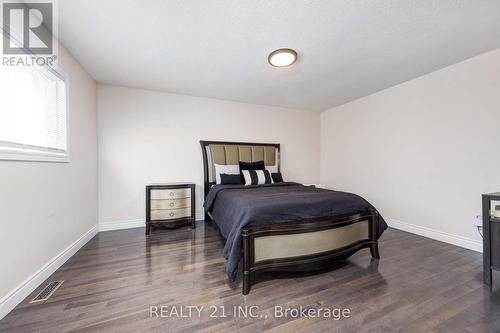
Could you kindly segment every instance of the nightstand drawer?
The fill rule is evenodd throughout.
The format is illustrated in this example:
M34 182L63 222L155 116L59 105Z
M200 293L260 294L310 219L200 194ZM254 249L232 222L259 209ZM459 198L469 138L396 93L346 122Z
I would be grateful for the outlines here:
M151 199L173 199L186 198L190 198L191 196L191 189L187 188L183 188L179 189L167 189L151 190Z
M151 209L173 209L186 208L191 207L191 198L182 198L178 199L152 199L151 202Z
M175 219L182 218L191 217L191 208L183 208L179 209L167 209L155 210L151 210L151 220L162 220Z

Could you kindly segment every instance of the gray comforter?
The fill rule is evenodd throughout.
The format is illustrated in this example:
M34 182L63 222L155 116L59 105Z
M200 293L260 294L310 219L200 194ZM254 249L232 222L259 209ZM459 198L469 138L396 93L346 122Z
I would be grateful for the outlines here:
M276 223L310 218L342 215L377 211L374 207L363 198L354 194L305 186L297 183L286 182L267 185L242 186L238 185L216 185L212 187L207 196L204 206L205 210L210 212L226 241L223 254L227 260L226 265L226 270L230 278L234 279L236 275L238 264L242 256L242 242L241 229L248 225ZM377 239L388 226L381 216L379 220L379 234Z

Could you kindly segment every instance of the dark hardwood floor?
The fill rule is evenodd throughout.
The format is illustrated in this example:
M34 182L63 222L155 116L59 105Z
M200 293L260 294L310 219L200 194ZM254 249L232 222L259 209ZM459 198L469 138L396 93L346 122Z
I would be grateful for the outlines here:
M493 290L482 284L482 254L400 231L389 229L383 236L380 243L381 261L371 261L369 250L362 250L334 270L314 275L283 275L280 279L263 281L254 285L249 295L241 295L241 274L236 282L227 282L222 254L223 241L213 225L201 223L194 231L187 227L175 230L155 230L147 240L143 228L104 232L97 235L48 280L65 279L64 283L47 302L33 305L27 303L39 290L35 292L0 322L0 332L212 332L347 332L500 332L500 283L498 274L494 276ZM337 320L330 318L275 318L275 306L294 308L305 307L315 309L325 308L350 309L350 317ZM158 318L150 316L150 306L162 306L167 314L175 307L180 311L181 306L204 306L200 317L194 310L192 318ZM256 306L251 313L262 317L256 318L233 317L233 307ZM210 318L211 306L224 306L227 317ZM222 315L219 307L216 315Z

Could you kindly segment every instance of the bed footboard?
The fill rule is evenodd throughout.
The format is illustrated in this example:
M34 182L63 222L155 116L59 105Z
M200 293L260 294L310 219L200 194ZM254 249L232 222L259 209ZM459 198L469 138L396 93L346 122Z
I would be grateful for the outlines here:
M285 223L250 226L243 228L242 232L243 240L243 295L249 294L253 278L259 273L273 271L313 271L322 270L330 267L341 259L345 259L362 248L370 248L372 258L379 259L377 238L378 232L378 213L374 212L346 216L309 219Z

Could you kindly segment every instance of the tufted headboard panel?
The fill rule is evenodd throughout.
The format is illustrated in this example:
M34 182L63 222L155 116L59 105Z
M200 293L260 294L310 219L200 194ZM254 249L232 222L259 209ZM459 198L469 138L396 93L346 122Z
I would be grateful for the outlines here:
M204 192L206 196L210 188L215 182L215 164L231 165L240 163L238 161L251 162L263 160L266 166L279 172L280 166L280 144L256 143L228 142L210 141L200 141L202 149L204 169Z

